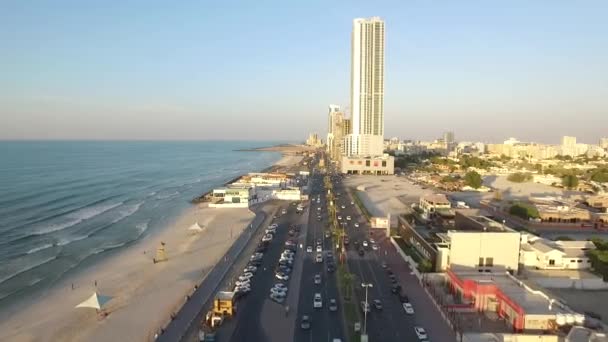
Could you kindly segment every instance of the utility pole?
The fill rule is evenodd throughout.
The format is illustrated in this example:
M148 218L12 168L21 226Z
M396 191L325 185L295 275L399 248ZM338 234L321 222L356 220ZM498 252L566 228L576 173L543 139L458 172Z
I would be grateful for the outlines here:
M367 341L366 325L367 317L367 313L369 309L368 296L368 288L373 287L373 284L369 283L362 283L361 286L365 288L365 300L364 317L364 321L363 332L361 338L362 341Z

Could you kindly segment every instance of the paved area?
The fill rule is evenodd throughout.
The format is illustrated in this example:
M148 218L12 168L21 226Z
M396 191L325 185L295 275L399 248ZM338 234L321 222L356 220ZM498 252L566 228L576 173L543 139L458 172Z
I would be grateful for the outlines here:
M329 299L335 299L339 301L336 276L335 272L328 272L326 260L322 263L316 263L314 259L316 252L305 253L303 260L303 269L300 286L299 303L297 309L297 323L294 340L304 342L331 341L335 338L339 338L345 341L345 337L342 317L339 311L333 312L329 311L328 306ZM304 244L304 250L308 246L315 248L317 239L321 239L324 251L332 250L331 240L324 237L325 227L327 220L326 205L323 188L323 180L322 175L314 174L313 179L311 198L315 198L320 195L320 204L312 201L309 207L310 212L306 238ZM300 329L299 322L303 315L311 316L311 327L308 331ZM320 293L323 300L323 307L319 309L313 309L313 299L315 293ZM317 274L321 275L322 281L320 285L314 283L314 276ZM316 218L320 212L322 216L322 220L318 222ZM318 210L319 206L323 210Z
M349 267L356 277L355 284L366 283L371 283L375 286L368 290L368 300L381 299L383 306L382 311L374 310L368 315L367 328L370 341L417 341L418 339L414 331L414 326L422 326L428 331L429 340L442 341L455 341L455 335L449 327L443 320L439 312L405 262L398 254L390 242L384 235L385 230L377 229L371 230L356 206L350 204L353 200L341 184L336 184L336 191L341 193L341 198L337 200L340 207L344 205L346 209L341 209L340 217L351 216L351 220L347 222L347 232L351 242L347 257ZM414 307L415 315L407 315L404 310L397 296L391 292L391 281L386 270L382 268L382 262L386 262L396 275L398 280ZM367 248L364 255L360 256L354 246L354 241L360 242L374 238L380 248L376 251ZM359 302L365 299L364 289L360 286L356 286L355 294ZM354 222L359 222L359 228L354 227Z

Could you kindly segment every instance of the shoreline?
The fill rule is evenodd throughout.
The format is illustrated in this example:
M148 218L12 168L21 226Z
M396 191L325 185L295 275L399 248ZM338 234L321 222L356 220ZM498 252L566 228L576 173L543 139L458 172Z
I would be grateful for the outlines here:
M161 327L169 319L170 313L176 311L184 302L180 299L192 292L195 285L199 284L245 228L255 217L255 213L246 208L234 209L224 209L209 208L204 204L193 204L183 210L165 226L122 248L113 251L97 260L72 271L41 292L15 301L0 311L0 340L22 341L57 340L98 340L119 339L138 340L147 339L153 335L152 331ZM108 304L109 315L103 319L97 316L94 309L74 309L75 305L89 297L96 289L101 294L114 297ZM160 241L166 242L169 262L153 264L151 260ZM293 161L292 157L284 155L263 171L270 170ZM191 234L186 229L195 222L205 226L203 233Z

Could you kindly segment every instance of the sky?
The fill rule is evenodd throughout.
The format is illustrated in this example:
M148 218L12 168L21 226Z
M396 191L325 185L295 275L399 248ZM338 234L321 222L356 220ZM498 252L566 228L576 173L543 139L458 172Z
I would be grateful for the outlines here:
M57 0L40 1L0 0L0 139L209 139L304 140L309 132L327 133L327 106L334 103L349 108L350 62L350 35L353 18L379 16L386 21L385 136L427 140L439 137L447 129L455 132L457 140L497 142L513 136L523 141L558 143L561 135L576 135L579 141L591 143L608 134L608 1L527 0L493 1L355 1L283 1L163 1Z

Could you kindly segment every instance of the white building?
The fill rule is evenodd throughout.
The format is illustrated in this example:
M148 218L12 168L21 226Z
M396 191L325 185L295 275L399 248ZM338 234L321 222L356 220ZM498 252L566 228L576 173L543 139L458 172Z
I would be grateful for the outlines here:
M451 203L444 194L430 194L420 198L419 205L420 209L428 216L433 216L431 215L439 210L449 210L451 207Z
M552 241L534 236L530 236L526 234L522 234L522 240L520 254L520 263L525 267L540 269L567 270L570 269L587 269L591 267L591 263L586 254L586 250L595 249L595 245L590 241Z
M384 117L384 96L385 26L384 21L377 17L373 17L368 19L358 18L353 21L351 48L351 106L352 132L346 139L345 150L346 155L368 155L373 156L382 155L383 151Z

